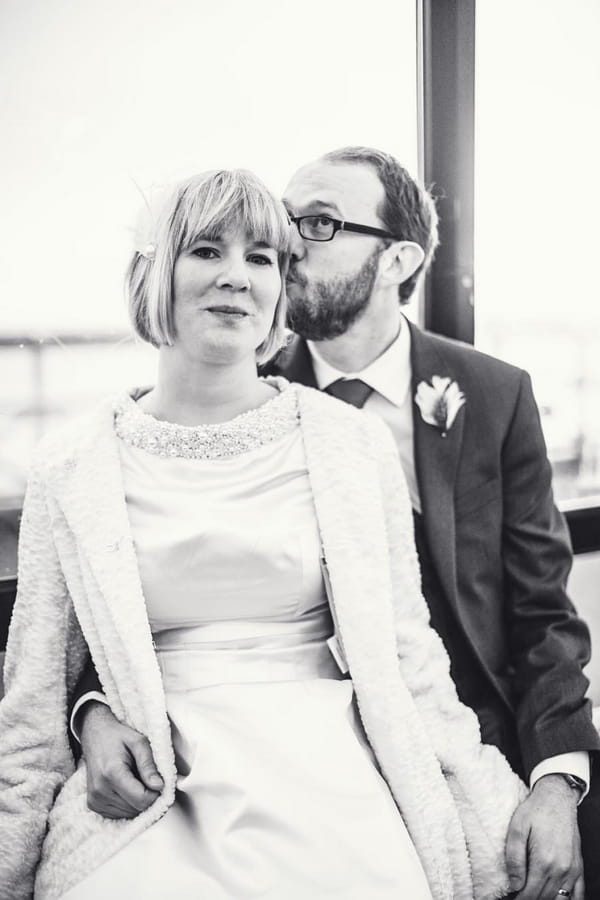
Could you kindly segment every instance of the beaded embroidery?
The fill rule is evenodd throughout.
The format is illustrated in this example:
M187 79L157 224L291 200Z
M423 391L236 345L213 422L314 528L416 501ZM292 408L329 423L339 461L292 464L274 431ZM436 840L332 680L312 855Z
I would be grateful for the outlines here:
M152 454L165 457L195 459L216 459L235 456L279 439L298 426L299 416L296 391L282 378L266 378L267 382L275 386L280 392L256 409L249 410L224 423L187 426L162 421L147 413L143 412L129 394L120 400L115 406L115 430L118 437L131 446L140 448Z

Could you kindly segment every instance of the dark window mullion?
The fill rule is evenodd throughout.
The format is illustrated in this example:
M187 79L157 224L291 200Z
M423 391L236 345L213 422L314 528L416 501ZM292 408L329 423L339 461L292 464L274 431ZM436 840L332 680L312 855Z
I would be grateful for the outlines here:
M425 327L435 332L471 343L474 339L473 283L474 173L474 106L475 0L420 0L420 19L422 31L421 75L422 161L423 170L421 175L436 197L440 219L440 244L425 286Z

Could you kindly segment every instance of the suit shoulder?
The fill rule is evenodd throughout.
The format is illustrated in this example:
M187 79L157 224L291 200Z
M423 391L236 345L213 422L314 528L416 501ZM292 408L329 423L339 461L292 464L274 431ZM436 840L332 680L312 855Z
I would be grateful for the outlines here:
M287 378L287 373L290 368L294 366L298 357L309 354L308 348L304 339L295 334L289 334L286 343L267 361L258 366L259 376L282 375Z
M421 336L434 345L439 354L454 366L459 368L463 367L471 372L479 373L486 378L505 384L513 384L517 386L523 379L529 377L526 370L491 355L463 342L429 332L422 331Z

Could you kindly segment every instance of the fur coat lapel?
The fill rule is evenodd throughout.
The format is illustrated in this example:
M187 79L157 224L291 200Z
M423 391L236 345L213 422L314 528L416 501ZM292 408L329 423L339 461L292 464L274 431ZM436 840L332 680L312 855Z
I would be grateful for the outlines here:
M300 389L300 407L308 470L331 584L330 601L353 682L361 718L378 763L403 816L423 864L434 898L488 898L505 896L507 887L504 866L504 841L510 817L524 789L496 748L481 746L475 714L460 705L449 675L449 662L438 637L428 626L427 608L420 591L415 548L411 538L412 516L407 487L402 477L393 438L382 423L362 411L347 408L321 392Z
M79 564L85 590L73 594L73 602L109 702L118 715L138 730L150 736L159 767L174 776L173 758L160 672L154 650L126 507L117 442L113 428L114 406L107 403L90 422L90 427L65 461L63 476L50 486L78 548Z
M363 725L424 865L434 897L445 897L450 884L470 883L469 866L461 827L449 792L398 663L393 606L392 569L377 464L377 451L363 426L365 413L344 408L345 427L331 428L340 405L324 394L306 391L300 394L300 406L307 463L331 586L330 599L340 640L354 685ZM413 597L417 587L408 581L396 587L398 593ZM402 723L401 729L382 729L382 722ZM408 495L396 498L410 512ZM355 419L354 429L349 428L351 417Z

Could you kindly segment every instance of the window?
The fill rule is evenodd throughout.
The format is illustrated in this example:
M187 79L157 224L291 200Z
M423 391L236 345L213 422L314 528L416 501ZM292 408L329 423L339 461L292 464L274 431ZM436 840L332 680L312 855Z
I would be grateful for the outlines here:
M597 264L599 237L600 182L596 176L600 154L600 5L594 0L549 0L543 4L530 0L480 0L477 5L476 41L475 190L475 342L477 347L525 368L532 376L554 473L555 492L564 507L600 503L600 293L598 289Z
M364 6L339 0L307 0L301 5L271 0L226 0L210 5L191 0L148 0L143 4L61 0L8 0L0 10L0 54L3 84L11 84L0 100L3 141L0 186L3 199L0 238L4 261L0 273L0 413L3 439L0 450L0 504L10 507L21 501L31 449L44 431L117 388L152 380L153 351L131 344L122 295L122 276L132 244L131 228L144 191L184 175L216 166L252 168L279 192L297 166L330 149L350 143L367 143L387 149L417 170L416 6L413 0L377 0L371 15L364 16Z

